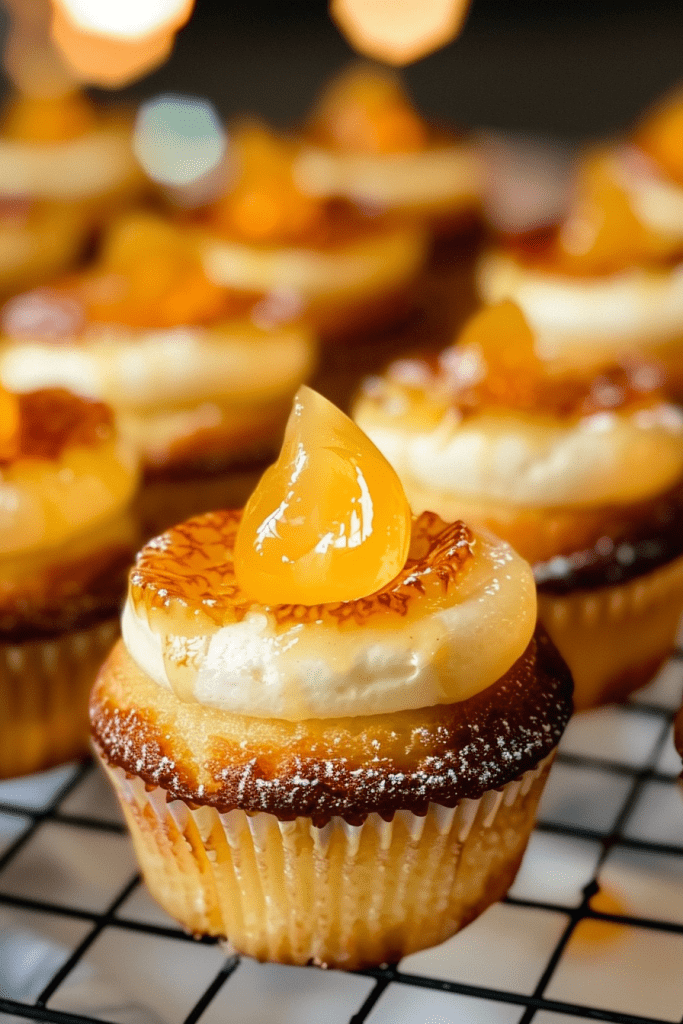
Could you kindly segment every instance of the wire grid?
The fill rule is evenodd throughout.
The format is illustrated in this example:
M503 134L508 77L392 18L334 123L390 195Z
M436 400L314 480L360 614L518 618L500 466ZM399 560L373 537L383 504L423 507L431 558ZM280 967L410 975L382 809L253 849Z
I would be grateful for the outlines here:
M134 869L122 821L99 793L99 770L91 763L52 773L53 791L40 807L21 798L28 790L8 784L0 785L0 820L10 824L10 837L0 858L0 938L4 915L31 930L37 919L78 925L79 934L47 981L29 998L0 997L0 1021L24 1019L65 1024L89 1024L125 1020L191 1024L198 1021L323 1021L327 1024L448 1024L455 1020L554 1024L577 1018L639 1024L681 1019L683 1012L683 832L683 801L678 819L677 761L671 746L671 723L680 701L683 655L679 652L649 689L624 707L574 719L563 742L522 871L506 900L437 950L412 955L399 964L352 974L258 964L226 952L211 939L194 940L153 908ZM194 954L192 964L175 969L167 951L160 955L179 992L188 986L189 1005L175 999L172 1022L143 1006L136 1016L107 1005L59 1007L59 997L102 939L115 933L121 950L143 938ZM643 891L635 909L616 905L614 913L593 909L589 901L610 876L610 858L644 858ZM97 855L75 871L75 879L55 891L48 858L56 831L73 846L85 842L116 847L99 864ZM577 862L549 859L548 846L565 843L590 855L574 879L575 899L562 889ZM508 954L496 948L500 919L482 932L484 918L501 917L512 959L519 961L521 976L507 965ZM652 881L651 861L662 859L673 872L664 890ZM594 939L596 950L577 940L591 919L608 937ZM610 995L601 994L599 979L608 960L616 970ZM642 833L642 810L649 807L656 834ZM525 946L528 921L542 937ZM628 954L628 935L638 935L642 943ZM112 954L108 974L116 974L118 953ZM91 896L104 879L107 894ZM288 998L297 1009L292 1017L285 1013ZM629 992L628 975L636 984L635 1000ZM596 735L602 735L598 756L593 755ZM556 779L564 796L552 798ZM40 878L39 844L46 874ZM296 1001L303 987L307 997L301 1005ZM535 844L542 852L528 862ZM620 964L626 934L626 960ZM482 980L482 961L489 961ZM126 977L116 979L125 990ZM666 808L675 808L669 821Z

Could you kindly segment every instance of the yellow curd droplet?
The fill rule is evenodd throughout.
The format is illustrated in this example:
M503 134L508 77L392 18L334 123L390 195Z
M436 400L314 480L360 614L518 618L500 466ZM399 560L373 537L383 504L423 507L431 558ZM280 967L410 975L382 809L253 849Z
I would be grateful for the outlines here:
M18 450L20 430L20 412L18 396L0 387L0 461L9 461L16 457Z
M236 578L243 592L264 605L293 604L311 605L355 600L372 594L396 577L406 562L411 536L411 512L397 474L364 433L332 403L306 386L296 394L279 459L266 473L246 506L235 543L234 562Z

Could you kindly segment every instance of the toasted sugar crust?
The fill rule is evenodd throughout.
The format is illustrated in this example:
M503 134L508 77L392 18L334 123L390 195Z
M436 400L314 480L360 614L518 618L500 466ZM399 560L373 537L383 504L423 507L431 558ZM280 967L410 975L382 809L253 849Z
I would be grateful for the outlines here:
M0 458L0 465L22 458L29 459L56 460L67 448L74 446L96 447L113 436L113 413L105 404L85 399L62 388L48 388L17 395L19 414L19 426L15 450L10 458Z
M485 791L501 787L532 767L556 746L572 710L570 673L545 633L539 626L527 650L502 678L486 690L457 704L365 717L292 722L235 715L192 703L185 703L155 683L135 665L121 642L115 647L93 690L90 713L93 737L107 762L141 778L150 786L162 786L172 797L226 812L237 807L250 812L265 811L287 821L303 815L320 825L336 815L355 825L374 811L389 819L400 808L424 815L431 801L450 807L463 798L478 799Z
M142 549L130 577L130 596L134 605L172 615L172 609L199 611L217 626L233 621L241 621L255 604L241 591L235 578L233 562L234 543L242 511L221 510L195 517L155 538ZM432 513L426 512L413 520L410 551L405 567L397 577L376 593L358 600L311 606L299 605L278 605L270 609L278 626L312 622L326 618L339 624L352 623L359 626L373 616L406 615L414 602L420 598L423 612L430 599L440 602L451 583L466 569L473 556L474 538L468 527L460 521L448 525Z

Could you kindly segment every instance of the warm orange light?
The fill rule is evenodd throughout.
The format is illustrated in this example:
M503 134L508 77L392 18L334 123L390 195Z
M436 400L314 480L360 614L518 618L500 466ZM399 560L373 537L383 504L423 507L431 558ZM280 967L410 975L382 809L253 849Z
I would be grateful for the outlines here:
M445 45L457 36L462 26L469 6L469 0L330 0L330 12L333 19L358 52L394 65L408 64Z
M76 5L66 0L53 0L54 10L51 32L54 41L65 61L80 81L112 88L122 86L147 73L166 60L172 50L175 34L190 17L195 0L147 0L143 3L133 4L128 0L113 7L111 3L101 4L99 0L82 0Z
M354 600L370 595L394 579L405 565L410 544L411 512L400 482L392 467L362 431L332 403L305 386L296 395L278 462L267 471L246 506L235 543L234 562L236 577L243 592L264 605L312 605Z
M53 0L56 9L60 9L73 25L88 33L123 39L140 39L161 30L175 31L187 21L194 5L194 0Z
M628 929L626 925L590 918L582 920L577 926L571 940L571 950L584 955L592 955L599 956L605 947L623 941L628 934ZM590 907L595 911L615 915L627 914L628 910L621 897L611 890L602 887L590 900Z

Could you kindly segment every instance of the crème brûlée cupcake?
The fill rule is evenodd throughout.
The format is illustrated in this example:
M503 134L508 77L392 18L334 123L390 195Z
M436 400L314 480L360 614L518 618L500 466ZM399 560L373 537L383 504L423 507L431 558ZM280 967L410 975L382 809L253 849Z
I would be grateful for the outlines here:
M201 503L201 476L210 487L212 474L235 463L260 459L277 451L294 393L311 371L317 350L310 327L287 320L289 310L261 295L226 290L207 280L187 232L158 215L139 213L126 215L112 225L94 264L45 288L16 297L3 307L0 343L0 378L10 389L25 390L41 386L62 386L109 403L116 411L122 433L137 447L149 478L195 473L190 488L199 502L185 514L212 507ZM170 506L158 530L183 515L184 505ZM175 491L179 501L182 480L178 479Z
M595 375L579 371L553 376L534 352L535 336L518 307L508 301L481 311L470 320L457 343L435 357L395 362L382 378L368 380L355 405L355 419L396 468L414 512L430 508L446 519L461 517L475 525L484 525L509 541L533 565L539 593L539 616L573 672L577 710L622 698L649 679L674 648L677 624L683 610L683 416L662 397L660 368L640 361L607 367Z
M481 202L484 172L475 145L451 132L433 127L419 115L410 102L397 75L383 68L366 65L354 65L338 76L325 91L305 130L303 146L296 163L296 180L305 191L314 195L344 197L363 208L408 213L425 219L438 231L447 233L470 225L476 220Z
M138 479L136 456L116 435L111 409L60 390L46 390L20 395L0 391L0 569L0 779L33 771L88 753L87 698L100 664L118 634L118 616L125 589L126 570L139 539L130 507Z
M413 519L399 481L380 453L340 411L305 387L297 395L280 459L267 473L243 512L225 511L195 517L145 545L131 574L122 637L99 676L90 702L93 738L122 804L147 885L160 904L192 933L227 937L236 948L259 959L349 968L390 961L449 937L506 892L520 863L556 744L571 713L571 677L537 620L531 568L502 541L428 513Z
M518 303L535 329L539 354L546 360L573 365L598 366L632 352L659 359L668 372L670 389L677 395L683 394L683 150L680 125L683 118L683 97L680 93L644 122L628 141L590 152L579 162L572 197L560 223L553 229L522 237L511 237L481 259L477 274L480 298L491 304L509 298Z
M338 338L396 322L412 308L416 280L426 260L428 241L425 229L414 220L386 215L365 216L350 202L305 194L294 179L294 165L299 143L277 136L255 121L236 126L230 136L235 172L229 191L195 217L206 273L214 283L228 288L279 294L299 304L310 323L326 338Z
M145 186L143 174L133 155L130 124L123 115L98 112L83 95L74 93L51 98L17 96L5 109L0 128L0 290L5 293L32 286L67 268L80 255L94 228L115 209L138 198Z

